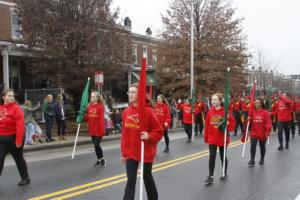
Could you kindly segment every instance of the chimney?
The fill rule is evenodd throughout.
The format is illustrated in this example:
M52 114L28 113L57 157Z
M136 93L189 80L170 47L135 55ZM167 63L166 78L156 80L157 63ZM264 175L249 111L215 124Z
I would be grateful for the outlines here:
M131 25L131 21L129 17L127 16L124 21L124 27L129 31L131 31L131 27L132 29Z
M146 30L146 35L148 36L152 36L152 31L150 27L149 26Z

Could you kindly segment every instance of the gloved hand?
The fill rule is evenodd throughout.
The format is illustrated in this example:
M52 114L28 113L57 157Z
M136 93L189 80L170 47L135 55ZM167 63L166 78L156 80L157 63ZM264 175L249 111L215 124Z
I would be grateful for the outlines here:
M225 118L221 119L221 122L219 126L218 127L219 130L223 133L225 133L226 123L225 119L223 119Z

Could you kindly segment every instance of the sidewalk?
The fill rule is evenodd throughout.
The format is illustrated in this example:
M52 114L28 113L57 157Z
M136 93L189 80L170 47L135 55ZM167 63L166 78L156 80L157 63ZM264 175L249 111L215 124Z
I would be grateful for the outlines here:
M27 145L25 144L24 148L24 152L42 150L49 149L60 148L64 147L73 146L75 141L75 136L68 135L66 138L68 140L59 141L57 137L55 136L52 138L56 140L47 144L46 142L42 143L37 142L33 145ZM119 140L121 138L121 134L119 133L116 134L103 137L102 143L103 142L111 141L115 140ZM88 136L79 136L78 139L77 145L87 144L91 143L91 138ZM169 133L183 131L183 128L176 128L178 129L169 130Z

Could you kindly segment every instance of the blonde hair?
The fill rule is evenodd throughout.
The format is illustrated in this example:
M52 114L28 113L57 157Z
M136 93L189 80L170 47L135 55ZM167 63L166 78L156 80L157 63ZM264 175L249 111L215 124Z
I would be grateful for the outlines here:
M93 93L96 94L97 100L97 102L103 105L104 105L104 101L102 95L97 91L92 91L91 94Z
M64 103L62 99L63 97L63 95L59 94L56 99L56 102L62 105Z
M47 94L47 97L46 95L45 101L49 102L50 98L51 96L53 100L53 95L51 94Z

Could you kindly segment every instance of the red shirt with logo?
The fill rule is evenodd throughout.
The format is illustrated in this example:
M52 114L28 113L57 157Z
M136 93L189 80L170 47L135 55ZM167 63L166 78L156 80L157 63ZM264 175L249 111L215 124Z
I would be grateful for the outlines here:
M218 110L214 107L212 107L209 111L206 118L205 123L204 136L204 140L206 143L218 146L224 146L224 132L221 132L218 128L222 121L224 117L224 107L222 107ZM235 125L235 121L232 115L232 114L229 113L228 118L228 122L227 129L228 133L234 130ZM230 137L228 135L226 143L228 145L230 141Z
M131 159L136 161L140 161L141 155L141 132L139 124L139 117L138 108L131 105L123 111L122 116L122 127L121 146L122 156L126 159ZM152 163L156 154L157 144L161 139L164 133L163 129L152 108L147 106L146 109L145 116L146 120L145 129L144 131L148 132L149 136L149 140L144 140L144 163Z
M160 123L163 128L163 129L167 130L169 128L171 121L170 111L168 105L165 103L157 103L154 108L154 111ZM165 126L165 124L166 123L169 125Z
M293 102L290 100L282 96L280 96L280 100L278 102L277 108L275 112L274 113L278 115L278 121L281 122L287 122L292 120L291 109L292 109L291 107Z
M261 141L265 141L270 134L272 126L272 123L270 115L267 110L263 109L258 109L260 110L254 109L253 110L250 118L251 128L250 137L253 138L257 139Z
M182 111L183 119L183 123L186 124L192 124L192 109L190 104L184 103L185 104L180 104L178 105L178 109Z
M11 103L4 105L0 105L0 134L1 136L5 136L16 135L16 139L15 144L17 145L21 145L23 141L24 133L24 113L20 106L16 103Z
M94 136L103 137L105 134L105 120L104 115L105 109L104 105L103 105L99 103L94 104L90 103L87 108L86 115L84 116L84 120L88 122L88 132L90 136Z

